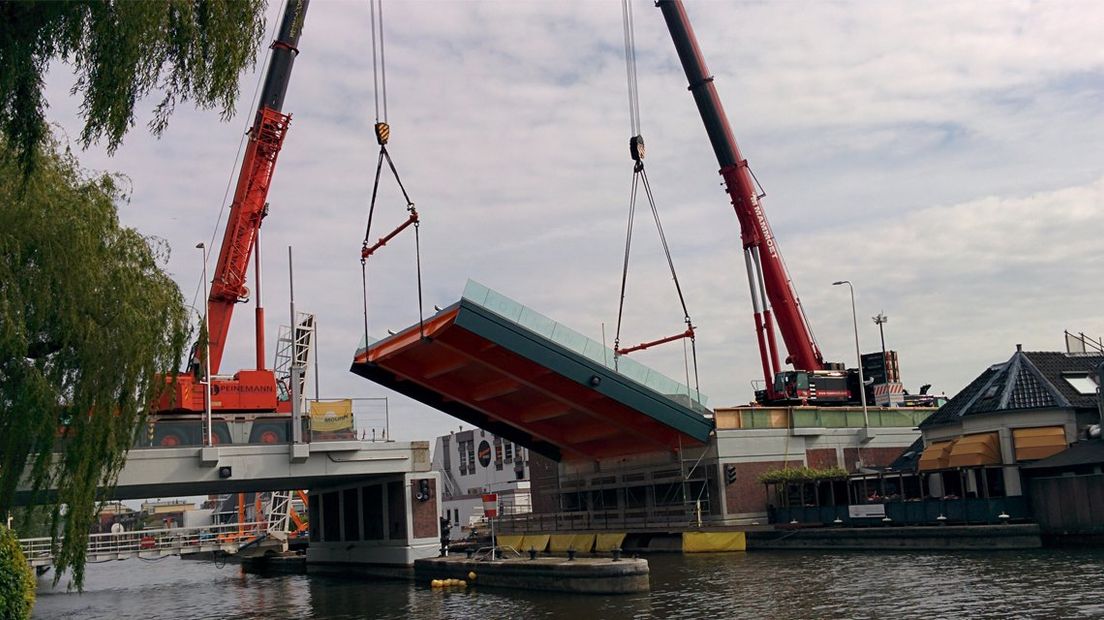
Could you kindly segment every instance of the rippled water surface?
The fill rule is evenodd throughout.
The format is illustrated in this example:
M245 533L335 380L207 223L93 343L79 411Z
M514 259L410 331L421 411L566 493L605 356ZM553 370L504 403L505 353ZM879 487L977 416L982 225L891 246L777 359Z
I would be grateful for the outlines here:
M1042 550L1029 552L955 553L817 552L766 552L693 556L659 555L650 557L652 590L647 594L610 597L483 589L444 592L402 581L370 581L304 576L263 577L241 574L239 566L169 558L156 562L130 560L89 566L84 594L66 593L64 585L51 589L49 575L41 580L34 617L86 619L283 618L349 619L356 618L569 618L573 620L596 618L924 618L1104 618L1104 550Z

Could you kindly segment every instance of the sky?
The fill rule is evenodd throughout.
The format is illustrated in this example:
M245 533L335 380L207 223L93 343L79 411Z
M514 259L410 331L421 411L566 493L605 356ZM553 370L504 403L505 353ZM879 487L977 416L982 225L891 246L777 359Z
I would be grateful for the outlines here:
M988 365L1006 360L1016 349L1063 350L1063 330L1104 335L1104 254L1099 235L1104 205L1104 6L1094 2L690 2L686 7L739 145L765 191L764 207L822 352L828 360L856 362L850 298L833 280L853 281L862 351L876 351L879 335L871 317L884 311L886 347L898 351L905 388L953 395ZM384 2L390 153L422 217L421 242L426 311L455 302L470 277L597 340L612 340L617 311L632 166L620 2L481 2ZM323 397L388 397L393 438L430 439L461 423L352 375L348 368L364 330L360 259L377 150L368 3L316 0L310 5L285 105L294 117L277 166L261 238L269 356L278 326L288 322L287 246L293 246L296 308L317 314L320 391ZM697 337L701 388L714 407L747 403L761 374L736 218L721 186L715 159L659 11L648 1L633 2L642 132L648 145L647 168ZM231 120L181 104L160 139L144 130L154 103L143 101L132 132L112 157L98 144L78 155L88 169L125 173L134 187L130 202L120 206L121 222L172 246L166 266L190 303L199 305L202 260L196 242L219 247L219 216L241 138L254 113L252 97L264 64L241 77L241 99ZM637 216L621 341L638 343L682 330L682 314L652 223ZM369 331L377 337L417 322L413 238L404 233L368 262ZM75 140L82 127L70 69L56 63L47 78L48 118ZM253 364L253 311L237 306L222 372ZM378 199L375 237L405 219L404 203L388 178ZM636 355L639 361L684 380L684 348L672 344ZM276 22L283 3L269 0L269 28Z

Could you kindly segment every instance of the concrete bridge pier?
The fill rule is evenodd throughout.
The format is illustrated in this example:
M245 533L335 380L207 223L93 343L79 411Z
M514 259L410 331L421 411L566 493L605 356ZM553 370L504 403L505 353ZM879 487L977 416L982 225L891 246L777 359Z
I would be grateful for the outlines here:
M307 572L312 573L386 575L393 576L411 570L414 560L436 556L439 551L439 535L440 478L438 472L417 472L388 475L379 475L353 482L313 486L309 493L310 544L307 553Z

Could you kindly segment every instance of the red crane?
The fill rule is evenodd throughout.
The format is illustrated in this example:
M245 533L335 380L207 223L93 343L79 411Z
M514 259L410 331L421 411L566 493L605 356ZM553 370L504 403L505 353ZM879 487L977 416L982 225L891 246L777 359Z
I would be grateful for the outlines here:
M795 388L802 374L807 393L809 377L814 373L831 369L836 375L834 365L826 364L812 334L760 201L762 197L746 160L739 149L681 0L660 0L657 4L662 12L717 159L730 199L739 221L763 372L766 383L766 401L778 401L798 396L798 390L785 389L786 382L791 381ZM821 389L816 393L822 401L839 391L835 398L848 399L845 375L841 373L830 390ZM802 373L784 372L780 366L774 324L778 324L788 355L784 361Z
M242 162L207 302L209 334L210 367L212 375L219 372L234 306L249 299L250 292L245 283L250 258L256 258L255 272L258 282L256 317L256 368L238 371L232 379L212 379L212 409L221 411L290 412L290 403L285 400L279 402L275 374L265 367L264 329L264 312L259 302L260 264L257 250L259 228L268 211L267 196L272 182L276 164L291 118L282 108L295 58L309 0L288 0L277 38L273 43L265 80L254 121L248 132L248 142ZM160 399L157 408L159 412L200 412L204 410L204 391L198 388L203 349L197 341L191 352L190 367L194 373L177 375L174 389Z
M234 306L238 303L248 301L250 292L246 285L246 275L250 259L257 247L258 232L263 219L267 214L267 196L274 174L276 162L292 116L281 112L295 58L298 54L298 43L309 0L288 0L279 35L272 45L272 53L254 122L248 133L249 141L242 163L224 234L208 300L211 373L218 373ZM259 370L265 367L264 352L263 308L258 304L256 311L256 366ZM256 271L259 284L259 260ZM197 352L193 352L193 360L198 360Z

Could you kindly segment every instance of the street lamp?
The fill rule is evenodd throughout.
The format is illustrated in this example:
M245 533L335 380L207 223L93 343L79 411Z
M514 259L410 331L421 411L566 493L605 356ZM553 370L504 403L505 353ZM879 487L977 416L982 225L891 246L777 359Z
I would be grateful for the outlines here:
M205 362L204 378L205 396L206 442L207 447L213 445L211 391L210 344L208 304L207 256L205 243L201 242L194 247L201 250L203 261L202 271L204 308L203 317L204 332L205 336L204 341L205 350L204 354Z
M865 378L864 378L857 325L857 316L855 308L854 295L854 291L852 283L847 280L833 282L833 285L841 285L845 284L849 287L851 300L855 341L860 387L860 395L864 419L864 428L869 428L869 420L865 390Z
M890 378L888 364L888 360L886 356L886 349L884 337L884 324L888 322L888 318L882 310L878 315L872 317L873 322L878 326L880 335L883 371L883 379L885 383L890 383Z

